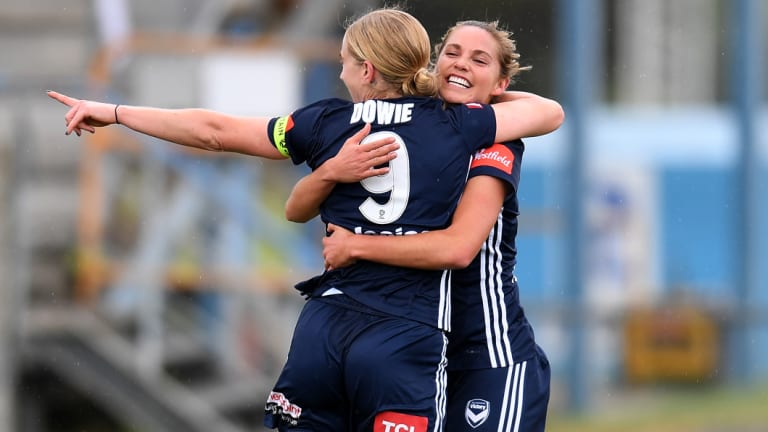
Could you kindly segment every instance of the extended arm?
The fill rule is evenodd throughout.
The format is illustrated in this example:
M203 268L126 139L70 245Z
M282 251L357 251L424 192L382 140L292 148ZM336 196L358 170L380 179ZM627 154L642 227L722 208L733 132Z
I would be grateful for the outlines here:
M65 116L68 135L74 132L79 136L83 130L94 133L96 128L118 123L138 132L181 145L212 151L223 151L234 152L274 159L285 159L268 140L267 129L269 118L232 116L204 109L166 109L112 104L76 99L50 90L47 95L71 108Z
M285 205L286 218L290 221L297 222L305 222L316 216L322 203L332 191L336 183L354 183L371 176L387 174L389 167L374 168L390 161L396 156L394 152L400 146L395 143L393 138L385 138L361 143L370 131L370 124L366 124L361 130L347 140L337 155L326 161L319 167L311 173L299 180L294 187Z
M477 254L497 219L506 193L506 184L497 178L488 176L471 177L468 182L451 224L448 228L421 234L402 236L385 236L357 235L330 224L328 230L333 234L323 239L323 255L328 269L346 266L359 259L363 259L398 266L428 269L463 268L469 265Z
M564 120L564 113L560 104L553 100L536 95L532 93L517 91L507 91L498 97L493 106L496 116L497 129L496 142L510 141L515 139L543 135L554 131L559 128Z

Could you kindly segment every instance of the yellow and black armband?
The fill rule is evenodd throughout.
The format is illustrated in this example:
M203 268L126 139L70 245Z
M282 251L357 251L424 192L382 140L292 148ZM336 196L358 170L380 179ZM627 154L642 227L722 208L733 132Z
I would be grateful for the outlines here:
M278 118L277 118L274 124L272 135L273 143L278 151L285 157L290 157L290 153L286 145L286 134L293 126L293 122L291 116L290 115Z

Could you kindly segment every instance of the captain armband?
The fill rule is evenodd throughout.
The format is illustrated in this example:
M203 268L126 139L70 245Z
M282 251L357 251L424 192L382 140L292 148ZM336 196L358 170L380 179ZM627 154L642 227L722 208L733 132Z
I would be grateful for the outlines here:
M274 125L272 137L273 138L273 142L276 148L281 154L287 158L290 158L290 153L286 145L286 132L292 128L293 124L291 116L280 117L276 120Z

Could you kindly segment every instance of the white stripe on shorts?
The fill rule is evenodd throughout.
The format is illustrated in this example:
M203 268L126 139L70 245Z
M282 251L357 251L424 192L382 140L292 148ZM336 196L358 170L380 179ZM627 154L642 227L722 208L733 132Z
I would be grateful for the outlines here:
M518 432L522 415L522 409L524 394L524 384L527 361L522 362L507 368L508 370L505 388L505 392L501 408L499 421L498 432Z
M447 396L446 388L447 386L447 373L446 369L447 363L447 358L446 354L448 341L447 337L443 333L443 346L440 363L438 366L436 376L436 393L435 404L436 408L435 425L433 431L438 432L442 431L446 412Z

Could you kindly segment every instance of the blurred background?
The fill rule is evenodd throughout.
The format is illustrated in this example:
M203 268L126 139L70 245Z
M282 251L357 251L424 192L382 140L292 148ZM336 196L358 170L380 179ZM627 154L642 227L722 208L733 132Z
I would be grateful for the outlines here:
M265 398L282 365L302 300L292 284L320 271L320 223L286 223L281 209L292 186L307 170L287 163L185 150L114 126L81 138L63 136L65 107L46 97L45 89L108 102L167 107L204 107L244 115L281 115L322 97L348 96L338 79L338 50L345 20L383 4L375 0L3 0L0 9L0 369L0 432L205 431L234 432L260 430ZM548 431L768 431L768 113L766 109L768 4L763 0L412 0L398 3L424 22L434 42L458 19L497 20L514 33L523 64L534 66L512 87L555 98L566 108L566 124L554 134L528 140L520 190L521 212L518 274L522 300L541 344L553 364L553 382Z

